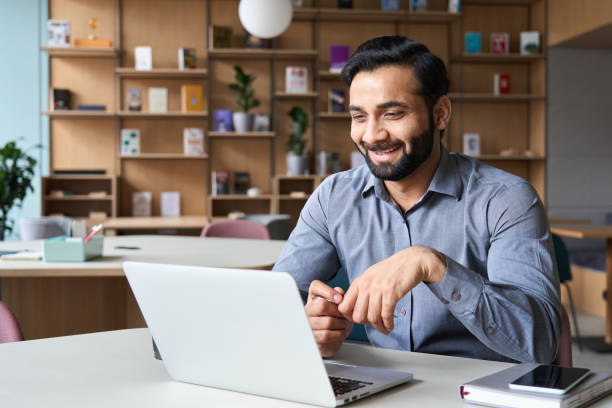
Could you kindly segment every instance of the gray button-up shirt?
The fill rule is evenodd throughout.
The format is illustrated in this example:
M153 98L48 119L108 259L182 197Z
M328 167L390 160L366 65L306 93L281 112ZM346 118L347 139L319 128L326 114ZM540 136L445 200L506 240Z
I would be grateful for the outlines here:
M344 267L351 282L372 265L407 247L421 245L435 249L446 256L447 268L445 278L440 283L418 284L395 305L395 329L387 336L370 326L365 327L371 344L381 347L495 360L550 362L556 355L561 323L559 283L545 211L533 188L522 179L459 154L451 154L442 146L440 162L427 192L414 206L404 213L389 195L382 181L373 176L366 165L327 178L309 198L292 233L273 270L289 272L296 280L300 291L307 292L312 279L327 281L333 277L340 266Z

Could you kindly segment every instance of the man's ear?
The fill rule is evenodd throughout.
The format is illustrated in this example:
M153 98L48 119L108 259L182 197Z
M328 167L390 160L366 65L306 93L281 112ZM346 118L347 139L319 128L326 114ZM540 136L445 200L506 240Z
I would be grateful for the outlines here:
M436 130L440 131L446 129L450 120L451 115L452 111L451 104L450 100L447 95L442 95L438 100L434 106L433 113L434 122Z

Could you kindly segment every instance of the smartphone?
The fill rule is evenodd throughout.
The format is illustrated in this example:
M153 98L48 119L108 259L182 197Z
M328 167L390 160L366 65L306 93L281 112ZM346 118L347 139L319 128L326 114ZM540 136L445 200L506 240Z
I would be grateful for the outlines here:
M509 384L510 388L516 390L557 394L564 394L581 381L589 374L590 370L582 368L574 368L551 365L539 365L539 366L518 378Z

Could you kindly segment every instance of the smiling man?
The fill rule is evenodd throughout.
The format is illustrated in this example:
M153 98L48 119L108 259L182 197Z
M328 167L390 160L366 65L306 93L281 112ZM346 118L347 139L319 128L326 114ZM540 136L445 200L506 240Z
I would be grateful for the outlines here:
M444 63L421 43L397 36L373 38L360 46L343 69L342 78L350 89L351 139L365 158L367 165L328 177L310 197L274 269L292 273L304 295L307 291L306 312L321 354L330 357L340 348L355 322L365 324L370 343L382 347L504 361L551 362L556 354L561 323L559 285L545 213L537 194L526 181L462 155L448 152L440 142L451 118L451 104L447 94L449 84ZM332 278L341 266L346 270L351 284L346 293L324 283Z

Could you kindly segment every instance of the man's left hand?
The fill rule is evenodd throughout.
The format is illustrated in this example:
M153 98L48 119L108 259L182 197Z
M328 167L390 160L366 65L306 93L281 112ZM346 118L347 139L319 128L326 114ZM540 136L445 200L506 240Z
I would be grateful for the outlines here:
M388 258L370 267L361 275L352 282L342 301L337 308L348 320L358 323L371 325L384 334L388 334L394 329L394 310L398 301L415 286L421 282L438 282L442 280L446 272L445 256L430 248L421 246L413 246L400 251Z

